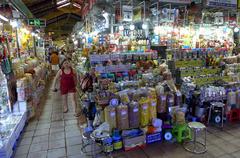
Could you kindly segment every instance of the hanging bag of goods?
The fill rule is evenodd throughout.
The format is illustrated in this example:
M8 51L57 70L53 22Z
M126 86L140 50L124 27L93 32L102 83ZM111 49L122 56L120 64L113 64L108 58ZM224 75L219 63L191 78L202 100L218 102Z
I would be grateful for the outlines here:
M138 128L140 124L140 117L139 108L139 104L136 102L131 102L129 106L129 124L130 128Z
M120 130L128 129L129 128L129 124L128 111L128 106L124 105L121 105L117 107L117 128Z
M157 118L157 99L156 90L152 88L149 88L148 90L149 106L149 122L152 122L152 119Z
M80 87L83 92L92 91L93 89L93 79L91 75L87 73L81 80L80 83Z
M106 106L104 110L105 122L107 122L109 125L111 130L117 127L117 126L116 122L117 124L116 118L117 120L116 115L116 108L111 106L107 106L107 108Z
M140 123L141 127L144 127L148 125L149 123L149 100L147 98L143 97L144 98L141 98L139 102L140 108Z

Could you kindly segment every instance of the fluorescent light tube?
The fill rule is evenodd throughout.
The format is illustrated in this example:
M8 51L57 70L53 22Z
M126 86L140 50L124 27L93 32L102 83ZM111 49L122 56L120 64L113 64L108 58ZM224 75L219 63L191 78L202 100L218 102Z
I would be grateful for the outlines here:
M8 22L9 20L5 17L0 14L0 19L2 19L4 21Z

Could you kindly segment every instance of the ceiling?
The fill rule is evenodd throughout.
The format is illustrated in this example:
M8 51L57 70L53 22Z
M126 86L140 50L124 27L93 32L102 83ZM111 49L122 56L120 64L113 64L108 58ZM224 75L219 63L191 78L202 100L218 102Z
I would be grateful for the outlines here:
M84 2L87 0L22 0L28 8L31 11L35 18L46 19L46 23L47 25L45 29L45 31L48 35L49 32L53 32L52 36L53 40L57 40L66 39L66 35L67 37L71 32L73 27L76 23L82 19L81 14L82 8L88 3Z

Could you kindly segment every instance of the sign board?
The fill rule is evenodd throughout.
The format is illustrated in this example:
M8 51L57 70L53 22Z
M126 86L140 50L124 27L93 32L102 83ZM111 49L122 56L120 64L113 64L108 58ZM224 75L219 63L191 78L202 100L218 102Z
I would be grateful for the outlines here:
M189 4L193 1L189 0L159 0L159 2L161 2L174 3L185 4Z
M237 8L237 0L207 0L207 5L213 7L217 7L232 8Z
M46 20L40 19L28 19L28 25L38 27L46 27Z
M133 7L132 6L124 5L123 4L122 9L123 21L129 21L127 22L132 21L132 20L133 16L132 18L133 12Z

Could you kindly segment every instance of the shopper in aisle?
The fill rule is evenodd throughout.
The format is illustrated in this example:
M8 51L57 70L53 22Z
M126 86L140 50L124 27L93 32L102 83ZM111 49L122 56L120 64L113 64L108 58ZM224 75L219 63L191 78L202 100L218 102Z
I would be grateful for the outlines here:
M59 59L58 52L54 51L55 52L52 52L50 59L52 70L52 74L53 72L54 76L59 69Z
M59 56L60 63L59 61L60 65L60 69L61 67L61 65L66 58L66 57L63 50L62 50Z
M72 67L70 61L70 59L66 59L62 62L61 67L61 68L58 72L54 80L54 84L53 82L55 93L57 90L57 83L60 79L60 91L62 96L64 107L64 111L62 112L67 113L68 111L68 96L70 96L72 100L71 99L75 112L75 116L78 117L80 116L80 112L78 112L77 103L76 92L77 78L75 70Z

